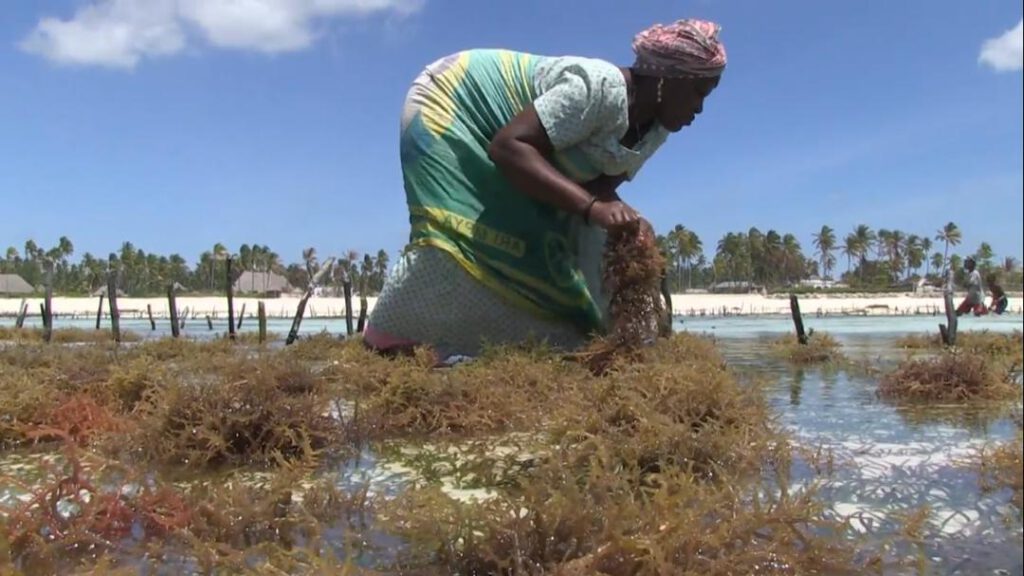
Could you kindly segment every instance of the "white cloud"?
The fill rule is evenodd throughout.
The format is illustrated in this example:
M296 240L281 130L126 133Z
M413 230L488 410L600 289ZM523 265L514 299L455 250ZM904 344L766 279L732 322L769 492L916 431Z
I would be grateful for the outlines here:
M375 13L390 13L403 16L413 13L422 6L423 0L92 0L67 20L49 17L41 19L35 29L19 44L23 50L63 64L133 68L142 58L172 55L185 49L187 44L198 37L216 47L274 53L305 49L316 40L318 22L337 18L365 16Z
M25 50L62 64L92 64L113 67L132 68L142 57L170 55L181 50L185 47L185 36L176 17L175 0L107 0L81 7L69 21L44 17L20 45Z
M983 45L979 58L979 62L989 66L999 72L1021 70L1024 65L1024 18L1012 29L1007 31L998 37L986 40Z

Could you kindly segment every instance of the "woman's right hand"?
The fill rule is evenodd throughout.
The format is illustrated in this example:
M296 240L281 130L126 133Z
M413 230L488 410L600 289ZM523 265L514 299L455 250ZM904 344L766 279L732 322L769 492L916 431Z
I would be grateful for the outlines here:
M596 200L590 209L588 221L592 224L599 226L606 229L619 227L636 221L640 219L639 213L627 204L620 200L608 201Z

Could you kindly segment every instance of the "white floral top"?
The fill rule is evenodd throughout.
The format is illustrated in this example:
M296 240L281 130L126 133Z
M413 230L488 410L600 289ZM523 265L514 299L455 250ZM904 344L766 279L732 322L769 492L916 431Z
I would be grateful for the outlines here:
M617 66L603 60L570 56L544 58L537 66L534 78L535 88L539 95L534 101L534 107L556 151L555 164L568 176L578 182L586 182L602 174L611 175L625 174L627 180L632 180L641 167L666 140L668 132L657 122L632 149L619 143L629 128L628 105L628 92L625 78Z

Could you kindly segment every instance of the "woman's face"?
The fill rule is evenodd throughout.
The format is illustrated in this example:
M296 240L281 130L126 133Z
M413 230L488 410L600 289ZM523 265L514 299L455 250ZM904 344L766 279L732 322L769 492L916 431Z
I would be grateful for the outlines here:
M657 116L658 121L670 132L677 132L692 123L698 114L702 113L704 100L719 84L720 76L711 78L681 79L665 79L662 89L662 97Z

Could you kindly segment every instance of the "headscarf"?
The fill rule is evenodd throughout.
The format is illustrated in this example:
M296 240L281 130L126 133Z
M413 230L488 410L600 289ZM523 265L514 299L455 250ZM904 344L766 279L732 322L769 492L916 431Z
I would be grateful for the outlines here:
M633 42L633 49L636 55L635 69L639 72L661 77L677 78L684 77L715 77L721 75L727 61L725 48L718 38L720 26L714 22L692 19L684 19L668 25L656 24L648 29L637 34Z

